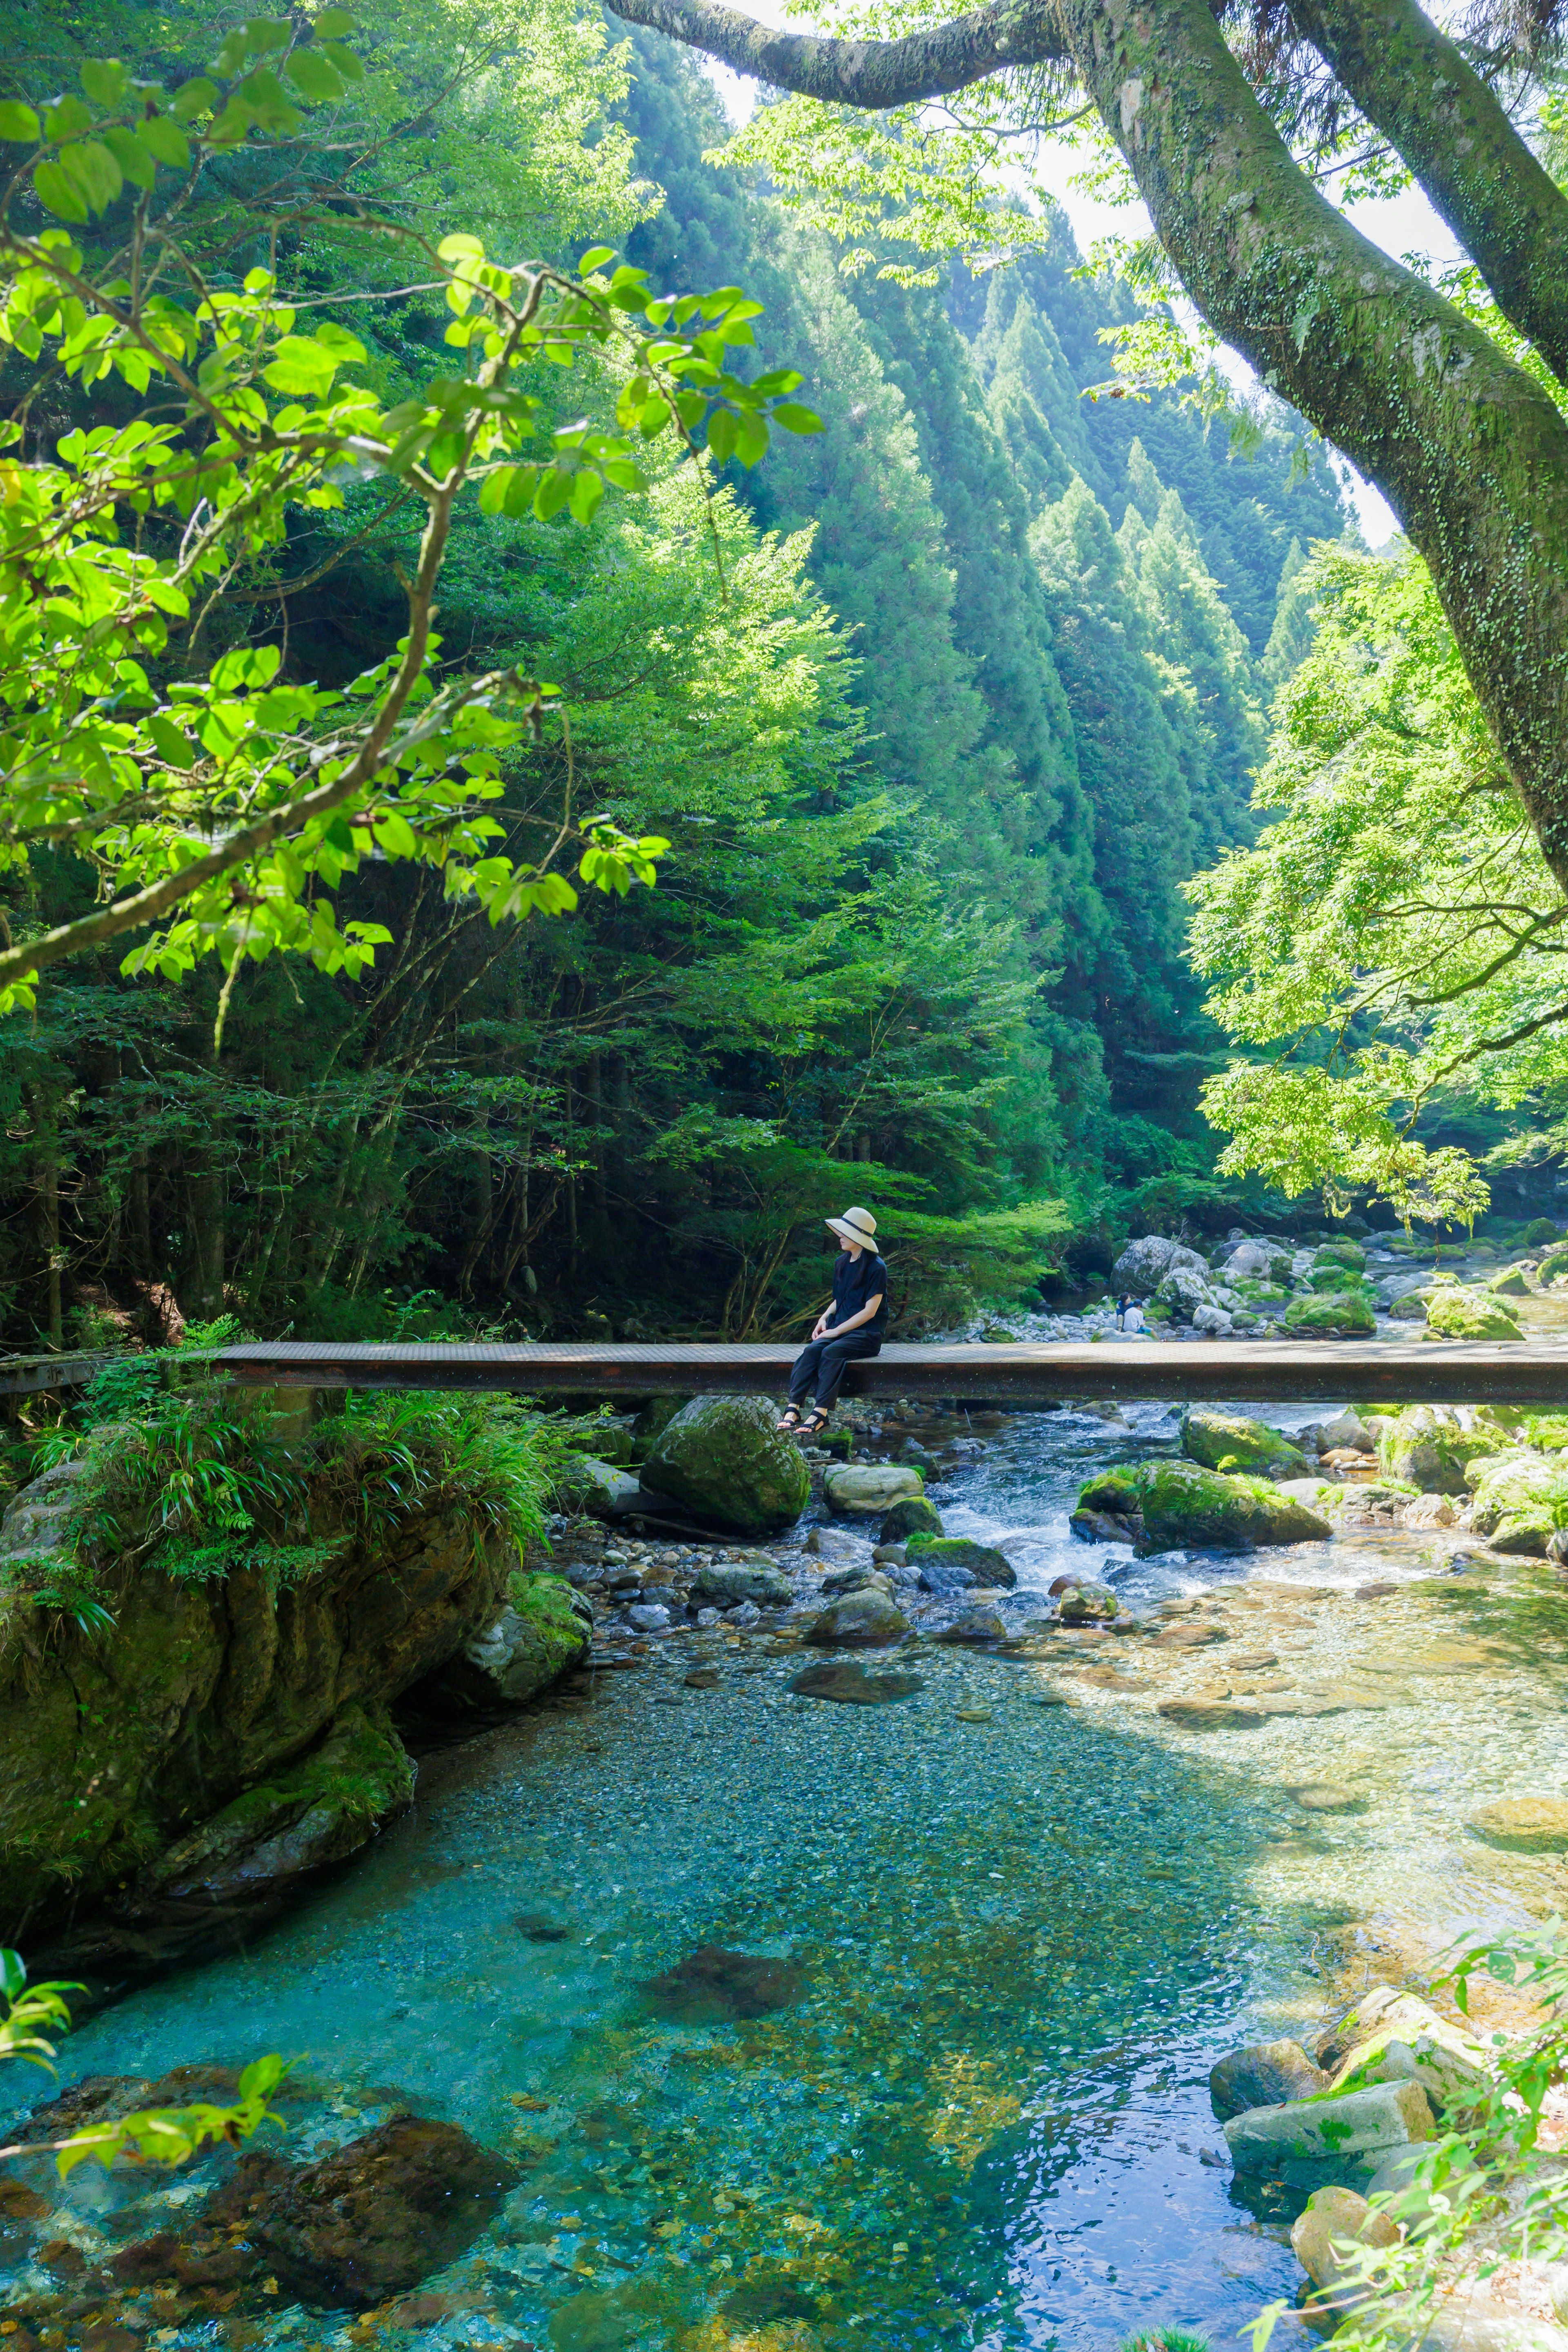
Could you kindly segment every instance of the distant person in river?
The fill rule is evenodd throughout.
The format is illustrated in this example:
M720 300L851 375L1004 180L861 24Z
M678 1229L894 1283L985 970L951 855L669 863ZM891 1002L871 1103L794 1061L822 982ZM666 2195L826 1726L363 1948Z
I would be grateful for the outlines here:
M1126 1316L1131 1302L1129 1295L1123 1294L1118 1298L1116 1309L1116 1324L1119 1330L1126 1328Z
M834 1268L832 1303L822 1313L792 1370L788 1406L777 1427L813 1439L826 1426L848 1362L879 1354L888 1320L887 1268L876 1247L877 1219L864 1208L849 1207L842 1216L825 1221L843 1246ZM810 1412L801 1415L808 1398L814 1398Z

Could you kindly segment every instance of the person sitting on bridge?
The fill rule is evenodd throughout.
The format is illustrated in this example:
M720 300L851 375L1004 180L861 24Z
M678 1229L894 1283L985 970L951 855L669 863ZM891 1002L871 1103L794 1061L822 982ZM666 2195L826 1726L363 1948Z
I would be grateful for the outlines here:
M845 1245L834 1267L832 1302L818 1318L810 1339L792 1367L787 1411L777 1425L781 1431L799 1431L803 1438L816 1437L826 1425L848 1361L878 1355L887 1326L887 1268L876 1247L876 1218L862 1207L849 1207L841 1218L827 1219L826 1225ZM803 1422L800 1409L815 1390L813 1410Z

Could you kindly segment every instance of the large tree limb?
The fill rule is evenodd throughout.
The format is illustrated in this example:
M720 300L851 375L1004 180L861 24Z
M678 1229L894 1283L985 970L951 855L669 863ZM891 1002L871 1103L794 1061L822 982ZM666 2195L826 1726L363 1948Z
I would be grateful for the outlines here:
M1559 379L1568 383L1568 201L1519 134L1495 93L1413 0L1291 0L1291 15L1363 112L1391 142L1481 271L1505 316L1536 348Z
M1303 174L1255 96L1204 0L1062 0L1062 16L1081 75L1126 158L1182 281L1209 322L1381 488L1429 566L1469 676L1554 875L1568 887L1568 424L1532 379L1432 289L1359 234Z
M1000 0L924 32L891 40L847 40L779 32L713 0L614 0L614 14L715 57L736 71L824 101L881 110L950 93L1006 68L1064 58L1068 49L1053 10L1037 0Z

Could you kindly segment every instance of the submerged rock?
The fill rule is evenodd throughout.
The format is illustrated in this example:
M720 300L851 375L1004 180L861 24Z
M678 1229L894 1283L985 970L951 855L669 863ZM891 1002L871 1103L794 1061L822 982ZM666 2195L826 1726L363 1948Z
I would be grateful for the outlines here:
M858 1664L823 1662L805 1668L791 1679L787 1687L797 1695L839 1703L868 1706L889 1704L920 1692L924 1686L921 1678L911 1675L870 1675Z
M782 1531L794 1524L810 1499L810 1475L797 1446L775 1427L777 1410L764 1399L745 1395L718 1395L694 1399L668 1421L643 1465L642 1485L678 1502L701 1520L730 1533L756 1537Z
M1105 1587L1072 1585L1061 1594L1058 1610L1060 1623L1068 1626L1110 1624L1121 1615L1121 1608L1116 1595Z
M1078 1510L1107 1512L1128 1523L1137 1549L1143 1557L1179 1549L1218 1549L1235 1550L1328 1538L1329 1523L1303 1502L1264 1479L1208 1470L1188 1460L1153 1460L1105 1473L1080 1490Z
M804 1635L808 1643L826 1646L889 1646L901 1640L910 1630L908 1620L888 1594L868 1585L844 1596L820 1613Z
M966 1570L972 1582L1009 1590L1016 1585L1016 1573L1002 1550L969 1539L917 1535L910 1539L905 1551L909 1564L921 1570L923 1583L928 1569L958 1569Z
M230 2181L207 2200L203 2219L221 2229L243 2228L243 2249L256 2272L274 2275L286 2294L319 2307L368 2309L455 2259L491 2220L518 2177L514 2168L449 2123L402 2116L310 2166L298 2167L269 2152L251 2151L241 2157Z
M833 1467L824 1475L823 1496L833 1515L851 1518L875 1517L882 1519L898 1503L917 1498L923 1500L922 1479L913 1468L884 1465L845 1465Z
M1270 1718L1268 1708L1251 1702L1237 1702L1217 1698L1173 1698L1160 1703L1157 1713L1181 1728L1196 1731L1258 1728Z
M1214 1470L1255 1473L1279 1479L1305 1475L1310 1468L1305 1454L1276 1429L1258 1421L1204 1408L1191 1408L1182 1418L1182 1445L1184 1454L1191 1460Z
M1534 1853L1568 1852L1568 1800L1542 1796L1500 1800L1480 1807L1470 1818L1470 1828L1488 1843L1503 1850Z
M1250 2110L1226 2122L1225 2134L1238 2173L1284 2179L1299 2186L1319 2185L1335 2178L1369 2175L1391 2150L1432 2139L1436 2126L1428 2101L1417 2083L1405 2081L1383 2084L1330 2099L1303 2100Z
M798 2000L806 1983L806 1969L795 1960L744 1954L713 1945L703 1945L648 1983L646 1990L665 2013L686 2023L758 2017L785 2008Z
M1298 2042L1285 2040L1270 2043L1246 2047L1224 2057L1210 2070L1209 2085L1215 2116L1222 2121L1255 2107L1280 2105L1327 2090L1331 2077L1311 2061Z

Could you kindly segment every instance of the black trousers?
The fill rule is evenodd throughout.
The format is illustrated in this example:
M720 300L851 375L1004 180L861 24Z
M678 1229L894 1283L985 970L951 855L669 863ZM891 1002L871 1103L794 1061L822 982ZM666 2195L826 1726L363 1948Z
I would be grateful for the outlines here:
M792 1369L788 1401L798 1407L815 1391L815 1403L825 1410L834 1402L841 1387L847 1364L852 1360L876 1357L879 1352L881 1340L857 1331L843 1337L832 1337L809 1342L802 1350Z

